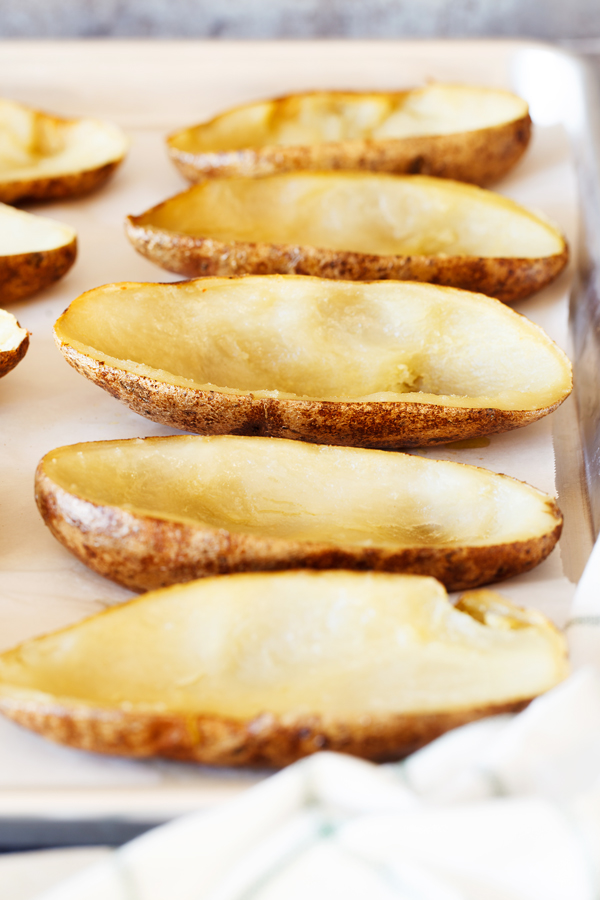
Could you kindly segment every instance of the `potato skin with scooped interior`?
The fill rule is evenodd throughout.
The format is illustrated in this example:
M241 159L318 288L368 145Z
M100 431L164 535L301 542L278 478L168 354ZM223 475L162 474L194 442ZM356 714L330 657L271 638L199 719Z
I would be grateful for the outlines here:
M121 129L109 122L86 118L66 118L46 113L0 97L0 126L5 141L9 147L9 155L15 157L10 165L4 165L0 177L0 202L11 204L26 200L46 201L75 198L97 189L109 178L125 157L129 143Z
M236 575L179 585L116 606L66 629L30 641L0 655L0 710L7 716L53 740L87 750L136 757L157 755L214 765L284 765L318 750L328 749L382 761L402 757L450 729L482 717L521 709L533 698L561 681L568 673L563 637L538 611L517 608L489 590L466 594L453 607L441 585L432 579L366 573L305 571L273 574ZM343 647L351 654L351 664L344 664Z
M75 230L62 222L29 213L0 202L0 298L4 304L23 299L47 287L63 276L74 263L77 253L77 238Z
M513 479L473 467L378 451L310 445L262 438L217 437L203 438L189 436L76 445L51 452L38 465L35 481L36 502L43 519L57 540L94 571L132 590L146 591L207 576L244 572L296 569L350 569L428 575L437 578L450 590L461 590L499 581L534 568L549 555L561 535L563 518L553 498ZM402 479L410 483L424 510L411 527L414 534L427 529L430 518L449 518L443 504L444 482L451 493L454 478L466 479L459 491L465 509L485 510L482 497L496 495L507 513L525 497L527 509L539 508L540 521L526 533L514 532L514 523L485 540L452 535L451 516L444 528L451 534L446 543L419 537L376 536L363 522L392 516L392 534L406 516L401 499L394 500L391 512L374 498L374 489L368 487L378 478L390 496L399 492ZM250 496L256 509L286 509L298 521L307 516L310 523L323 522L323 511L310 493L317 490L335 520L326 533L283 534L284 521L266 529L258 512L246 529L226 512L235 507L236 497ZM147 495L134 499L130 492L147 483L148 471L156 482L162 478L166 495L181 498L181 507L164 511L164 497L154 506ZM91 494L68 464L86 465L86 454L106 455ZM219 499L217 516L193 518L189 510L192 495L200 497L206 492ZM121 473L127 473L127 500L116 486L115 459ZM426 500L429 482L437 484L439 511L433 510L431 497ZM214 452L221 472L205 485L210 467ZM234 498L227 493L231 477L243 479ZM196 461L188 473L179 454L191 453ZM260 465L274 481L261 487ZM353 532L345 539L341 529L354 521ZM360 473L359 496L348 500L357 483ZM269 497L275 483L281 484L277 498ZM101 484L108 486L101 499L95 495ZM68 475L57 477L63 459ZM368 539L355 542L356 531ZM499 517L498 507L488 515Z
M562 351L535 325L493 299L436 286L398 282L355 284L292 276L259 276L234 279L205 279L173 285L123 283L95 289L75 300L55 325L55 340L65 358L77 371L140 414L171 427L203 434L259 435L333 444L388 449L445 443L522 427L552 412L571 393L571 366ZM409 366L414 385L394 388L394 378ZM494 360L491 388L473 387ZM327 372L330 384L311 386L307 382L319 372ZM246 358L245 371L232 375L231 366ZM389 357L384 380L372 377ZM535 382L538 391L523 392L520 385ZM510 389L514 395L509 403L503 393ZM434 386L426 371L436 371ZM463 372L451 382L451 372ZM295 366L294 385L288 385Z
M465 86L433 84L412 91L382 92L318 91L285 96L232 109L202 124L180 130L167 138L167 148L172 161L188 180L196 182L208 177L258 177L292 171L356 170L404 174L421 174L453 179L484 186L498 180L516 164L529 144L532 126L526 102L505 92ZM482 99L486 117L485 125L475 116L450 129L447 111ZM404 111L413 111L412 132L406 121L403 136L389 135L389 117ZM370 111L369 124L358 125L356 111ZM490 116L490 108L500 103L496 117ZM333 139L330 131L332 124L339 135ZM296 129L295 138L290 137L289 128Z
M527 297L553 281L566 266L570 254L565 239L554 226L501 195L468 184L423 176L403 176L357 172L293 172L256 179L236 177L207 179L139 215L126 217L126 234L138 252L165 269L190 277L289 274L353 281L400 280L426 282L487 294L508 304Z

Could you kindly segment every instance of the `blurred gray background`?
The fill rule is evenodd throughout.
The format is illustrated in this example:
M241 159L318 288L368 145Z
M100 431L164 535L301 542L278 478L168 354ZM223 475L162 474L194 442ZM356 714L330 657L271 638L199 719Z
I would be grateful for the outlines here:
M519 36L571 43L584 50L600 50L600 0L441 0L0 0L0 38L61 38L136 37L249 39L292 38L365 38Z

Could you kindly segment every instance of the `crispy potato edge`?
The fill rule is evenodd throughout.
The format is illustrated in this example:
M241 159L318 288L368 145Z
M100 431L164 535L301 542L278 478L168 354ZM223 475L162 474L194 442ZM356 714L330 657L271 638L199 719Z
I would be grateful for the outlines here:
M57 337L56 342L67 362L81 374L144 417L184 431L201 434L232 434L287 438L311 442L379 449L391 449L427 446L508 431L525 426L549 414L563 402L567 395L548 407L530 410L503 410L492 408L458 407L399 401L365 402L255 398L252 394L234 395L173 385L105 364L75 349Z
M4 256L0 256L0 287L3 303L10 303L30 296L55 282L66 274L76 260L77 254L77 240L75 236L69 243L49 250Z
M437 713L394 715L383 719L354 722L337 721L318 716L280 717L265 713L246 721L191 714L168 714L100 709L30 701L20 701L0 695L0 711L15 722L55 742L92 752L133 757L160 756L178 760L212 765L281 767L321 750L340 752L379 762L396 760L408 755L451 729L485 717L524 709L533 698L517 699L501 703Z
M569 262L569 250L566 241L562 253L540 258L495 258L489 257L384 256L306 246L231 241L225 242L163 230L139 223L143 216L127 216L126 234L137 251L164 269L189 277L285 274L308 275L324 278L354 281L407 280L447 286L484 294L508 303L527 298L556 279Z
M123 160L124 156L118 159L88 170L32 179L0 182L0 202L11 204L24 200L36 200L40 201L75 198L90 193L98 188L108 180Z

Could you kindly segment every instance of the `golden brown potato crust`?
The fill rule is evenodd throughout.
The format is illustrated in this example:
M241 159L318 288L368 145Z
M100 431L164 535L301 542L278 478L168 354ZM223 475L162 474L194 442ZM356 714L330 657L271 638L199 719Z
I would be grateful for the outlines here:
M233 434L287 438L319 443L380 449L393 449L432 445L502 432L525 426L552 412L559 404L532 410L506 410L491 408L462 407L400 401L363 402L264 398L256 398L252 394L236 395L183 387L166 383L107 365L57 341L66 360L79 372L136 412L152 420L184 431L206 435Z
M159 230L149 225L139 224L143 216L128 216L126 223L127 235L137 251L165 269L187 277L292 274L353 281L408 280L448 286L485 294L507 303L515 302L531 295L554 280L566 266L569 256L567 244L561 253L541 258L503 258L459 256L386 256L305 246L234 241L228 242Z
M12 370L22 359L25 355L29 347L29 333L27 333L15 349L0 352L0 377L2 377Z
M11 205L22 200L51 200L71 198L81 196L96 190L110 177L123 160L119 159L89 170L37 178L5 182L0 182L0 201Z
M278 571L298 568L367 570L434 576L450 591L468 589L505 579L534 568L552 551L562 531L562 516L554 501L548 501L557 524L551 532L526 540L486 546L430 547L366 547L266 537L175 522L129 512L114 506L102 506L68 493L45 475L41 462L36 473L36 502L46 524L57 539L85 564L100 574L132 590L147 591L207 576L254 571Z
M77 254L77 241L75 237L70 243L48 250L5 256L0 256L0 290L3 303L9 303L27 297L48 286L60 278L68 271L75 261Z
M188 180L196 182L206 177L225 176L244 176L255 177L297 171L355 170L399 174L421 174L447 178L485 186L501 178L520 158L528 145L531 134L531 118L527 115L506 124L466 132L444 135L410 137L398 139L360 140L322 143L302 146L269 146L230 151L194 153L177 149L168 139L168 151L173 162Z
M0 697L0 711L16 722L56 742L89 751L135 757L161 756L184 761L227 766L248 765L281 767L321 750L337 751L375 761L393 761L408 755L451 729L487 716L523 710L533 698L517 699L506 703L434 713L398 714L377 720L345 722L321 716L276 716L268 712L246 721L193 714L106 710L39 702L22 702Z

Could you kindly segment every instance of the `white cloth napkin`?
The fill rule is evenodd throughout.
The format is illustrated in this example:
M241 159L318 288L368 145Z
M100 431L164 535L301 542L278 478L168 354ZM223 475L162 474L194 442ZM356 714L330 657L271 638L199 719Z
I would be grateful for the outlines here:
M190 815L147 833L93 867L40 896L39 900L299 900L310 896L311 900L502 900L596 900L600 895L600 668L593 664L600 662L600 543L595 549L578 589L569 633L575 673L562 684L533 702L523 713L481 720L449 733L399 764L378 766L338 754L322 753L297 763L211 812Z

